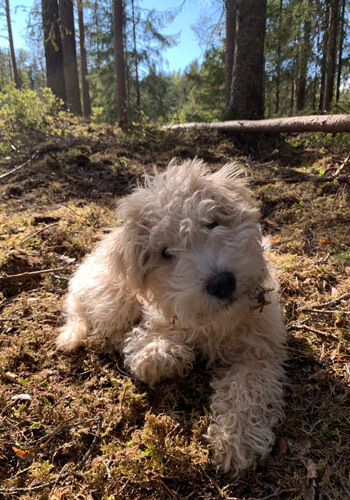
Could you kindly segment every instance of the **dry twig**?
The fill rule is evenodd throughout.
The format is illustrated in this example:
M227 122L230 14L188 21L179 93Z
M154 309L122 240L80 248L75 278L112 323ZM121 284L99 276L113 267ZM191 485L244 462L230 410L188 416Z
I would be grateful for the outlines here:
M30 239L34 237L44 231L54 226L58 225L58 222L56 222L44 227L37 231L33 233L20 242L19 245L20 246L26 242Z
M22 273L14 275L10 275L0 276L0 282L9 281L24 281L34 277L46 274L57 272L64 270L67 266L71 264L72 263L68 263L68 264L62 267L58 268L41 270L29 272Z
M308 308L302 308L298 310L304 312L312 312L324 314L332 314L337 313L346 315L350 315L350 311L346 311L337 309L331 310L320 309Z
M299 324L291 323L287 329L288 331L294 329L300 329L300 330L304 329L323 337L324 337L338 341L340 339L334 335L330 333L321 331L307 325L303 324Z

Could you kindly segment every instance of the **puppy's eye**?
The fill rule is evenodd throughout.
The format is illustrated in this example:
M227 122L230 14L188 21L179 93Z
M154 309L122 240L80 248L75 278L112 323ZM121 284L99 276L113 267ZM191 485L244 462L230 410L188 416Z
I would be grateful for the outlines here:
M207 229L211 230L218 226L218 223L215 221L212 222L206 225Z
M166 248L165 247L162 251L162 257L169 260L173 258L173 255L169 253L168 249Z

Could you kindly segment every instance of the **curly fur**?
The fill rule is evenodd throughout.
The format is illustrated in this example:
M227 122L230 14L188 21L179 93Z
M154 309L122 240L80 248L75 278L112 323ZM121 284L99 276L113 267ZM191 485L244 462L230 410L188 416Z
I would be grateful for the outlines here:
M283 371L285 332L277 294L278 288L264 255L258 209L244 179L239 177L240 171L234 164L226 165L216 173L211 173L201 161L195 160L178 165L173 160L164 172L145 177L145 183L120 201L118 209L122 224L103 239L81 265L71 280L66 301L67 320L57 340L58 347L69 352L79 346L88 335L108 337L116 349L124 353L126 366L136 377L152 386L170 377L184 377L191 369L197 355L204 357L213 373L212 421L207 430L207 437L213 448L213 462L224 472L231 470L235 475L256 457L266 455L274 442L273 429L282 417L283 393ZM235 289L229 296L222 298L208 292L207 281L221 273L228 273L235 278Z

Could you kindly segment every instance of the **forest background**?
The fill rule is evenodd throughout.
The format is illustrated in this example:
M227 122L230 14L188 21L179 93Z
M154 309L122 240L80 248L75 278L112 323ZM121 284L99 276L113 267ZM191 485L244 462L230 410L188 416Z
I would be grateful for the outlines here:
M125 105L128 123L146 120L166 122L213 121L226 117L229 106L233 61L239 33L236 12L242 2L215 0L204 2L202 14L193 20L192 27L204 56L196 58L181 71L166 71L165 51L179 42L180 33L169 34L169 26L186 7L186 1L168 10L146 9L142 1L90 1L78 2L50 0L41 2L34 0L27 11L27 24L25 48L11 48L12 38L9 34L10 21L6 14L11 6L8 1L2 3L3 37L10 38L9 49L4 48L4 40L0 53L0 90L14 79L18 88L40 92L47 85L63 100L71 111L102 121L114 122L117 118L116 75L117 63L122 64L125 75ZM347 0L259 0L253 3L255 12L262 8L264 20L264 37L252 37L254 46L264 57L263 81L264 117L288 116L324 112L348 113L349 108L349 72L350 68L349 7ZM119 4L123 53L122 58L116 56L115 17ZM66 79L68 96L57 90L50 80L50 64L55 66L56 78ZM59 70L57 60L61 45L74 76L67 76L67 68ZM74 90L69 92L69 79L76 81ZM58 31L51 29L57 21ZM325 88L330 90L325 101ZM57 11L57 19L50 18Z

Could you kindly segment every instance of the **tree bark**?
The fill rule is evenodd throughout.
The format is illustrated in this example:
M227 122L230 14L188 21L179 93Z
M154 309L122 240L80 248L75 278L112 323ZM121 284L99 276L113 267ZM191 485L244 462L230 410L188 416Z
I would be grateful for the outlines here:
M325 78L326 55L327 55L328 32L329 15L329 11L328 6L325 13L325 17L324 26L320 27L323 32L322 49L322 58L320 66L321 71L320 90L319 106L319 110L322 111L323 107L324 96Z
M195 123L187 123L163 126L164 129L177 129L200 128L206 128L237 133L263 133L318 132L328 132L332 133L343 132L350 132L350 115L342 114L344 115L320 115L293 117L262 120L239 120L220 122L207 123L203 122Z
M311 22L312 0L308 0L308 9L304 21L304 25L303 42L301 50L300 58L299 73L297 90L296 101L296 109L301 110L305 109L306 88L308 65L311 49L310 39L311 33Z
M282 22L283 4L283 0L280 0L279 12L278 23L278 32L277 59L276 82L276 92L275 113L277 114L279 113L280 95L281 71L281 30Z
M133 38L133 47L135 66L135 73L136 95L136 106L138 114L140 115L141 111L141 106L140 87L138 69L138 58L136 42L136 32L135 17L134 4L134 0L131 0L132 8L132 16Z
M83 98L83 113L84 117L88 118L91 114L91 106L89 90L89 83L87 79L88 70L87 69L87 62L85 44L85 31L83 15L83 9L82 0L77 0L78 19L79 29L80 54L81 72L81 83Z
M225 118L236 119L258 119L263 118L264 112L264 98L263 87L264 65L264 45L266 22L266 14L267 0L236 0L236 36L234 61L230 101L230 105Z
M64 74L63 59L63 54L60 31L58 21L59 18L57 0L42 0L42 16L44 36L45 56L46 63L47 85L57 97L63 100L65 107L67 99Z
M236 27L236 0L226 0L225 4L226 8L226 55L225 59L226 69L226 109L228 109L230 103L231 87L232 83L233 67L235 47Z
M122 0L113 0L114 28L114 42L115 62L116 84L116 91L117 111L118 121L121 128L125 128L127 125L127 111L126 94L125 71L124 51L123 44L123 9Z
M334 86L336 62L337 35L338 29L339 0L329 0L329 18L328 27L327 46L325 64L324 94L323 99L323 111L329 111L331 107L334 90Z
M13 40L11 23L10 12L9 0L5 0L5 5L7 22L10 50L12 66L13 75L14 81L16 88L20 87L18 72L17 68L16 59Z
M343 52L344 36L345 14L345 10L346 0L343 0L342 3L341 11L340 26L339 49L338 58L338 70L337 74L336 95L336 103L340 102L339 101L340 95L340 89L341 75L342 67L343 59L342 61Z
M290 106L290 110L291 114L293 114L294 108L294 104L295 86L295 61L294 59L292 64L291 81L291 91Z
M73 0L59 0L59 7L60 23L64 64L64 71L67 96L67 102L68 110L78 115L82 114L77 63L74 20L74 13Z

